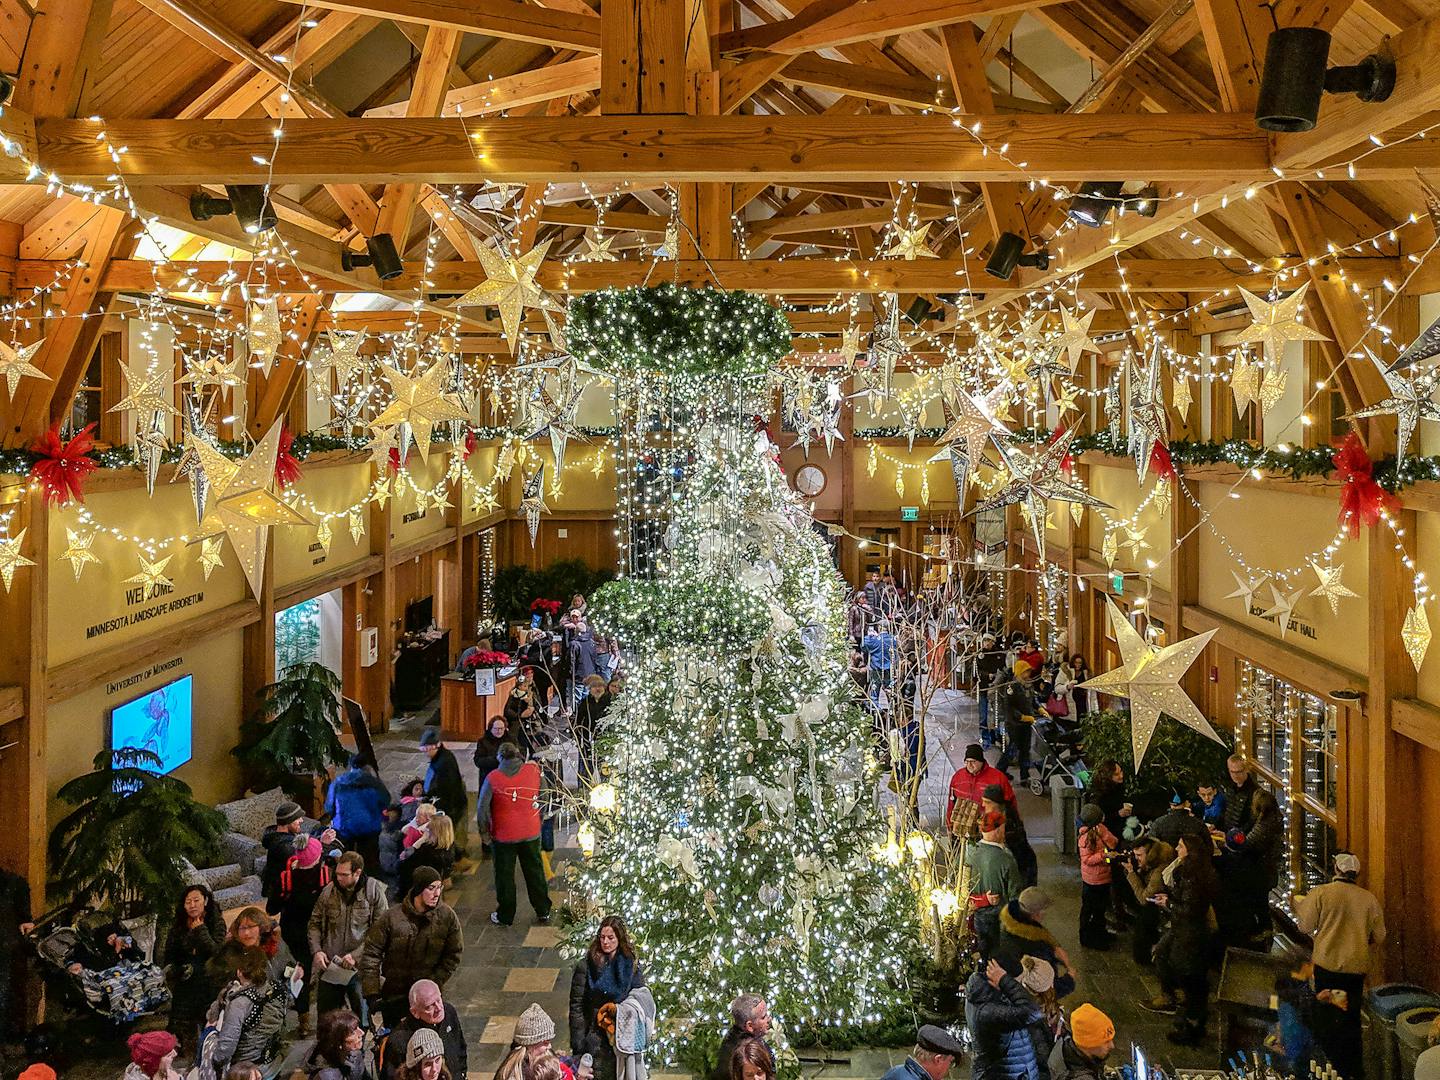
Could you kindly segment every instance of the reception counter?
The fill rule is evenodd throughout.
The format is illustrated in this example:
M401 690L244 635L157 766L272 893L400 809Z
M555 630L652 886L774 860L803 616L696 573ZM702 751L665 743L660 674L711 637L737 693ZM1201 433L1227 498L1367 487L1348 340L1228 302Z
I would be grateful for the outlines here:
M441 724L445 737L466 741L478 741L483 735L491 719L503 715L505 703L514 687L516 680L515 671L502 675L497 674L494 694L489 696L476 695L474 676L454 674L446 675L441 681Z

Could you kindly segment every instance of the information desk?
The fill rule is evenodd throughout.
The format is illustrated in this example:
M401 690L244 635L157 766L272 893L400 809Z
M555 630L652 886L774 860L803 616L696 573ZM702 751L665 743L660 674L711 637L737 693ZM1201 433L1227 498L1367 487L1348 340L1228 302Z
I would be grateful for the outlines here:
M466 741L477 741L482 738L491 718L503 715L505 704L516 683L516 671L506 668L497 670L494 695L476 696L474 676L448 674L441 681L441 723L444 736Z

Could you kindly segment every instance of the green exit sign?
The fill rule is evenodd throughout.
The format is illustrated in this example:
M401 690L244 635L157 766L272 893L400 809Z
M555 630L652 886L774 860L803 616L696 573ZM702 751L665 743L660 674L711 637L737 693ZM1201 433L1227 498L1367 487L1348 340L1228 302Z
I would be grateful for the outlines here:
M906 521L916 521L919 517L919 507L913 506L903 506L901 509L901 520Z
M1111 581L1113 592L1117 595L1123 595L1124 589L1124 577L1122 573L1117 572L1112 574Z

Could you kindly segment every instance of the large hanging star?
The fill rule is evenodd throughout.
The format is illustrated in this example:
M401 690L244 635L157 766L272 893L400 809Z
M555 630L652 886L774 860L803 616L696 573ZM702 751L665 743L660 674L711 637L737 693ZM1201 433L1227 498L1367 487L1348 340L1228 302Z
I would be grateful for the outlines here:
M1132 363L1129 373L1129 411L1128 448L1136 463L1138 480L1143 482L1155 446L1165 444L1167 426L1158 381L1160 367L1158 358L1153 358L1142 376Z
M1397 358L1389 368L1392 372L1411 366L1440 354L1440 319L1437 319L1410 344Z
M350 333L341 333L333 330L327 330L328 348L322 359L323 369L327 368L335 372L337 387L343 387L352 374L363 368L364 362L358 352L365 338L365 331Z
M547 426L553 454L555 474L558 478L563 469L565 455L569 439L585 440L577 426L577 416L580 400L587 386L579 383L572 372L559 380L560 386L553 397L547 388L542 387L541 397L547 411Z
M96 536L95 532L81 532L66 527L67 546L60 558L70 561L76 582L79 581L84 568L88 564L98 564L102 561L95 555L91 549Z
M8 397L13 400L13 395L21 378L28 376L50 381L50 377L41 369L30 362L43 343L42 339L34 343L20 347L0 341L0 375L4 378Z
M897 229L896 238L889 248L882 252L884 258L899 258L910 261L920 258L938 258L937 254L926 245L926 236L930 227L930 222L913 229Z
M521 319L527 307L555 310L560 306L535 284L535 278L551 243L547 240L519 257L503 256L485 245L477 245L476 251L486 275L486 280L468 291L457 302L458 308L493 305L500 309L502 325L512 356L516 350Z
M1045 549L1046 500L1080 503L1088 506L1110 508L1108 504L1096 498L1065 477L1060 465L1068 453L1076 432L1072 428L1059 438L1037 450L1028 453L1017 448L1001 448L1003 462L1011 478L1001 489L978 503L973 513L980 513L1012 503L1022 503L1028 507L1039 558L1043 561Z
M1069 309L1062 306L1061 310L1062 322L1062 332L1055 342L1066 357L1069 370L1073 374L1082 355L1086 352L1100 352L1099 347L1090 335L1089 330L1097 312L1094 308L1078 319Z
M278 453L282 424L276 423L244 460L233 461L208 448L199 448L211 483L210 506L199 530L199 541L223 533L228 537L255 596L260 596L269 529L278 525L311 525L310 519L282 500L275 492L275 461Z
M1111 599L1107 597L1107 607L1110 624L1122 661L1121 666L1080 684L1084 688L1131 699L1132 747L1136 771L1140 767L1162 713L1217 742L1223 742L1180 685L1180 681L1217 631L1212 630L1158 649L1147 643Z
M267 376L283 338L277 299L270 298L250 305L247 323L247 338L252 366L258 363Z
M1355 419L1394 414L1397 420L1397 464L1403 460L1415 430L1420 420L1440 420L1440 408L1433 400L1436 375L1431 371L1412 380L1399 372L1387 370L1371 352L1370 358L1380 370L1390 391L1390 396L1372 405L1347 415L1343 419Z
M446 363L436 362L418 376L410 376L388 365L383 368L394 392L394 398L373 422L375 426L382 429L407 424L422 460L427 460L434 425L439 422L468 419L468 413L454 396L445 392L442 384L449 374Z
M900 329L898 297L889 304L889 310L884 322L877 322L872 332L870 352L873 366L880 372L883 393L888 396L891 392L896 365L909 351L909 346Z
M174 558L172 554L151 562L142 555L137 555L140 567L136 574L123 580L123 584L141 585L146 594L152 594L157 587L173 588L173 580L164 574L169 562Z
M1236 589L1224 596L1228 599L1233 598L1241 599L1246 614L1248 615L1253 604L1254 594L1267 582L1267 576L1263 574L1257 577L1242 576L1238 571L1230 570L1236 583Z
M23 556L20 551L29 527L21 529L14 537L0 537L0 579L3 583L6 592L10 592L14 571L19 568L36 565L34 561Z
M1285 637L1292 612L1302 595L1302 590L1297 590L1291 593L1282 593L1273 582L1269 586L1271 593L1271 606L1260 614L1262 618L1276 618L1281 639Z
M1242 414L1251 402L1259 402L1259 388L1261 365L1251 363L1238 352L1233 356L1230 380L1230 385L1234 399L1236 412Z
M127 364L121 364L128 393L107 411L112 412L133 411L137 413L137 428L146 426L145 421L154 414L178 415L178 411L171 402L170 381L166 373L151 366L145 361L137 357Z
M994 387L981 399L967 391L958 388L952 396L955 405L954 418L940 438L939 445L943 448L930 460L950 460L959 505L963 508L965 491L968 486L972 467L983 453L985 441L989 438L1000 439L1008 434L1008 429L996 418L996 410L1005 397L1006 387Z
M1343 565L1322 566L1312 560L1309 564L1319 580L1318 586L1310 592L1309 596L1324 596L1329 603L1333 615L1338 615L1339 601L1343 598L1352 598L1358 595L1341 582Z
M544 466L542 462L531 476L525 479L522 491L522 500L519 508L525 515L533 549L537 535L540 516L549 510L544 500L543 483Z
M1292 341L1321 341L1328 340L1325 336L1301 322L1299 310L1308 287L1308 281L1286 297L1272 302L1261 299L1242 287L1240 291L1250 311L1253 323L1237 334L1236 341L1241 344L1263 343L1265 359L1272 364L1278 364L1282 358L1285 345Z

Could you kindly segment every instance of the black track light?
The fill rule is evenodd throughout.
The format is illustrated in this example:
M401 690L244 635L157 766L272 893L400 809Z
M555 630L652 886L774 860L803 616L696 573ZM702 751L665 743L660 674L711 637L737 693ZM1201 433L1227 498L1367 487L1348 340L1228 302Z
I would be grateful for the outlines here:
M361 266L372 266L378 278L383 281L399 277L404 271L404 264L398 252L391 233L379 233L366 238L366 246L367 254L363 255L346 250L341 253L342 269L349 271Z
M12 77L0 73L0 105L6 103L10 98L14 88L14 82Z
M1041 250L1028 254L1024 254L1025 240L1017 234L1005 231L997 239L985 267L986 273L1001 280L1008 280L1012 277L1017 266L1022 266L1042 270L1048 269L1049 261L1048 252Z
M931 308L927 298L917 295L908 306L905 312L906 317L912 325L919 325L932 316L940 314Z
M278 219L263 187L255 185L224 185L228 197L222 198L211 196L203 192L196 192L190 196L190 211L193 220L204 222L215 217L233 214L246 233L255 234L272 230L278 225Z
M1087 227L1098 228L1102 226L1119 199L1124 185L1119 181L1091 181L1083 184L1078 193L1073 197L1067 210L1069 217Z
M1135 213L1142 217L1153 218L1158 211L1159 191L1155 185L1148 185L1133 194L1125 197L1122 204L1125 213Z
M1311 27L1292 27L1273 30L1268 40L1255 116L1258 128L1275 132L1304 132L1315 127L1323 93L1354 93L1364 102L1386 101L1395 88L1396 70L1393 58L1374 53L1354 65L1326 68L1332 35L1323 29Z

